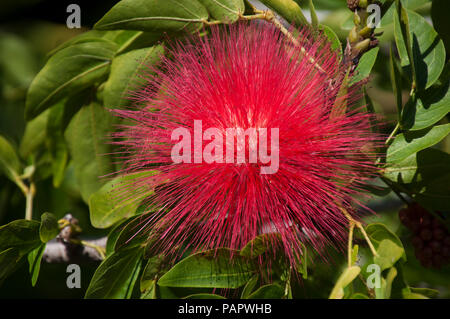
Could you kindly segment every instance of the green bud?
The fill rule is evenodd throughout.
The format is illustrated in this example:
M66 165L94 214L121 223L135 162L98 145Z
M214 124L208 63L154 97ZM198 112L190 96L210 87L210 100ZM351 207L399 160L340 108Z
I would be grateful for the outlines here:
M354 46L355 50L360 53L367 51L368 47L369 49L370 39L366 39L358 43Z
M353 23L354 21L355 26L359 26L361 22L361 19L358 13L355 10L353 18Z
M367 26L365 27L359 31L359 35L364 38L368 38L372 32L373 29Z
M368 0L360 0L359 3L359 7L364 9L367 8L368 4Z
M351 30L348 37L350 42L350 43L354 43L358 41L359 37L358 35L357 28L355 25Z

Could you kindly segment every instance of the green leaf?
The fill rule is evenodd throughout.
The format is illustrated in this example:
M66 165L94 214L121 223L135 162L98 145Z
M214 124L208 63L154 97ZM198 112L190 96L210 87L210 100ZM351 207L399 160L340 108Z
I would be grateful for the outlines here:
M25 114L27 119L32 119L41 113L46 109L64 98L75 94L99 82L104 79L108 72L109 66L117 48L117 46L113 43L102 41L79 43L60 50L53 55L31 83L27 96Z
M254 270L249 260L240 256L238 252L223 248L216 251L209 251L197 253L182 260L161 277L158 281L158 286L179 287L194 287L217 288L237 288L245 284L254 274Z
M415 183L423 181L433 183L436 178L444 176L450 176L450 155L437 149L429 148L413 154L400 162L392 164L385 168L384 176L393 181L399 183Z
M321 24L318 28L321 30L331 43L331 47L334 51L335 50L339 51L340 55L341 58L342 56L342 46L338 36L337 35L330 27Z
M64 49L73 45L90 42L104 42L109 43L114 42L113 40L116 35L111 33L118 33L122 31L109 31L89 30L78 35L64 42L52 50L47 54L47 58L52 56L63 49ZM138 32L137 30L133 32Z
M148 286L147 290L143 293L141 295L140 299L155 299L157 298L156 291L156 280L152 280L148 285Z
M450 112L450 92L449 87L450 83L448 80L445 85L439 86L433 86L417 95L416 98L410 98L411 107L407 108L402 116L403 128L410 130L420 130L428 127L440 121L444 116Z
M380 279L380 285L375 287L374 286L375 298L378 299L385 299L386 289L386 281L382 276Z
M140 284L140 289L142 293L143 293L152 288L156 281L157 277L160 273L162 269L164 260L164 256L162 255L158 255L151 257L148 261L146 267L145 267L141 277Z
M114 226L108 234L107 238L106 249L106 256L108 256L114 253L114 248L117 241L122 231L125 227L134 217L134 216L124 220L126 221L119 222Z
M16 151L12 145L4 137L0 135L0 172L2 172L11 180L15 182L23 169Z
M342 299L344 296L344 288L346 287L357 277L361 270L360 267L356 266L352 266L352 267L345 268L344 272L341 274L336 283L331 293L330 294L329 299Z
M402 95L402 84L400 71L395 58L394 55L392 47L390 49L390 76L393 89L396 100L398 118L400 119L400 117L402 113L403 106Z
M416 293L427 297L430 298L435 298L439 296L439 291L434 289L426 288L419 288L409 287L412 293Z
M356 293L354 294L349 298L352 299L370 299L367 295L360 293Z
M32 49L25 39L11 33L0 32L0 68L2 75L2 80L13 85L15 88L27 88L34 76L37 69L37 65L35 55Z
M68 112L67 110L72 103L58 103L57 105L53 106L48 110L49 112L46 128L46 140L45 140L47 148L50 154L52 167L53 179L53 185L56 189L60 185L65 175L65 171L68 161L69 154L67 145L64 136L64 130L66 125L65 118Z
M199 30L202 26L202 22L208 18L208 13L204 7L196 0L187 1L175 0L123 0L118 3L109 11L95 24L94 28L101 30L110 30L119 29L149 31L176 31L185 30L189 32L194 32Z
M39 237L39 222L27 220L16 220L0 227L0 285L6 277L7 277L17 269L22 258L24 256L40 246L42 244Z
M240 15L244 13L244 2L241 0L199 0L199 2L203 4L213 19L227 23L231 23L237 21Z
M378 255L374 257L374 263L381 267L381 271L392 267L405 253L403 248L392 241L388 239L383 239L379 244L377 248L377 253Z
M154 191L144 182L151 176L157 174L156 170L120 176L115 178L104 185L90 197L89 202L90 217L92 225L97 228L108 228L118 221L135 215L138 207L142 200L151 195ZM123 191L131 187L134 190L131 192Z
M203 293L199 294L193 294L186 297L183 299L227 299L224 297L216 294L212 294Z
M308 267L307 249L305 245L302 243L301 243L303 255L300 261L297 261L297 271L301 274L303 279L307 279L308 277L308 270L307 265Z
M240 254L246 257L253 258L261 255L267 251L274 243L280 239L280 235L276 233L271 233L267 234L263 234L256 237L250 241L241 249Z
M169 288L170 287L156 286L157 288L157 294L160 299L179 299L179 296L177 296L173 289Z
M431 210L444 211L450 211L450 175L448 172L448 166L437 175L434 171L432 175L424 175L429 173L425 171L422 176L422 180L408 185L413 198L423 206ZM448 160L448 155L445 159Z
M258 282L259 278L259 276L255 274L250 279L245 285L242 291L241 295L241 299L248 299L255 287Z
M308 3L309 8L310 12L311 20L311 24L313 27L313 28L317 29L319 25L319 23L316 11L312 0L309 0Z
M129 221L121 231L115 243L114 250L117 251L121 249L126 249L130 247L142 246L148 238L147 237L145 232L142 232L142 228L147 224L145 224L147 220L145 216L141 215L133 218Z
M131 249L120 250L105 259L96 270L86 292L85 299L115 299L130 298L141 267L142 249L131 248Z
M343 116L346 112L347 108L347 100L348 96L347 96L349 85L349 81L353 80L350 78L349 80L349 71L348 69L339 89L333 106L332 107L330 114L330 119L334 119L334 118Z
M276 284L269 284L271 285L266 285L261 287L258 289L247 298L249 299L281 299L284 295L284 289L280 286Z
M138 77L142 70L148 68L149 65L155 65L159 63L160 57L164 52L163 46L159 45L158 46L130 51L115 58L112 63L109 77L104 88L104 105L109 108L120 108L130 103L130 100L125 99L128 97L131 90L138 90L144 84L141 78Z
M401 65L412 75L416 74L417 86L420 90L428 88L437 81L444 67L446 55L444 45L437 33L429 23L423 17L416 13L405 9L411 39L411 53L408 54L408 47L405 39L403 35L398 15L394 15L394 31L397 47L401 61ZM412 55L414 62L411 66L409 55Z
M53 214L49 213L46 212L41 215L41 222L39 231L40 235L40 238L43 243L45 243L56 237L59 233L59 228L58 224L57 219Z
M386 279L385 294L384 298L388 299L391 297L392 285L394 281L394 280L397 276L398 272L396 268L395 267L391 267L393 268L390 268L388 274L386 275Z
M308 22L303 13L300 7L297 3L292 0L259 0L268 7L276 12L286 19L288 23L293 23L295 26L308 25Z
M14 248L10 248L3 251L0 251L0 286L6 278L10 275L18 268L20 259L21 259L22 255L18 249Z
M417 293L407 292L403 292L403 298L406 299L429 299L429 298L421 294Z
M394 16L395 25L394 23L394 36L397 43L397 47L400 55L399 44L404 44L404 46L410 67L411 77L415 87L417 83L417 71L416 73L417 64L415 60L419 58L417 54L417 38L413 35L411 33L409 18L406 10L403 6L401 0L396 0L396 13ZM413 38L414 40L414 48L413 45Z
M2 251L12 247L19 249L19 252L23 255L27 254L27 253L40 245L41 241L39 235L39 231L40 223L36 221L31 220L27 220L19 219L21 220L16 220L9 223L0 227L0 251Z
M388 1L384 1L385 5L389 3L389 5L385 11L385 12L384 16L382 11L381 27L386 28L389 24L393 23L393 17L396 12L396 7L395 5L391 5L393 1L394 0L390 0ZM431 0L401 0L402 3L404 7L408 9L413 11L423 6L428 2L431 2Z
M389 147L387 151L386 161L388 164L393 163L397 163L405 159L409 156L417 152L427 148L439 142L450 133L450 124L445 124L432 127L433 128L416 131L406 132L396 136L393 142Z
M395 234L387 228L384 224L380 223L371 223L365 228L366 232L370 238L376 249L377 249L380 244L383 240L387 239L391 241L403 249L403 246L401 241L396 234Z
M65 133L65 137L73 160L75 171L75 176L79 185L81 194L85 202L88 202L90 195L99 190L106 181L105 179L100 179L100 177L112 172L113 168L110 157L107 154L111 153L111 146L107 142L107 135L113 132L113 125L114 119L109 112L96 102L90 104L82 107L72 119Z
M363 80L370 75L372 69L374 65L379 51L379 47L375 47L369 51L362 55L362 56L357 66L355 71L355 75L350 79L349 85L351 85Z
M28 254L29 270L29 271L31 275L31 282L33 287L35 286L39 275L41 262L44 251L45 251L46 245L45 243L44 243L40 245L40 246L33 250Z
M37 153L41 147L45 147L46 128L48 121L49 114L49 110L47 110L38 116L30 121L26 123L25 131L20 144L19 151L20 155L24 158L26 158Z
M157 31L153 32L134 31L128 30L119 30L115 31L106 31L109 32L119 32L119 33L114 40L119 46L119 48L116 53L116 57L119 55L126 53L130 51L135 50L146 48L153 46L160 42L166 36L170 36L171 40L175 38L179 35L176 33L162 33Z

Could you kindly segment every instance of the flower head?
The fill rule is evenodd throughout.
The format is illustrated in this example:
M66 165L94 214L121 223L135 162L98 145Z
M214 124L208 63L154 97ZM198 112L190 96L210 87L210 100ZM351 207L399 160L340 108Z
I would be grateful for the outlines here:
M174 255L184 251L181 247L197 250L225 247L240 249L256 236L271 232L279 234L271 245L282 250L293 265L302 253L302 244L307 242L319 251L330 242L345 243L345 230L348 222L341 209L354 213L354 208L360 205L356 198L366 180L374 175L373 160L373 146L379 138L371 132L370 115L354 107L357 100L357 85L340 91L346 80L346 67L326 39L301 29L293 41L273 27L266 24L240 23L226 28L212 28L210 35L175 43L158 68L152 68L147 76L145 88L134 92L135 106L126 110L115 110L116 115L133 122L115 134L116 140L126 155L124 172L130 173L158 170L158 175L137 178L135 187L125 189L126 196L139 198L138 190L144 185L156 190L147 200L158 204L159 210L148 215L144 226L160 251Z

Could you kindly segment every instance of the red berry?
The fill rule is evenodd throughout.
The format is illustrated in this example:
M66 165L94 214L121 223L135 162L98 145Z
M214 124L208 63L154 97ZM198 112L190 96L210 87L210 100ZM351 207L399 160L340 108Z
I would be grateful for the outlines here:
M408 210L404 208L399 211L399 219L403 225L408 226L409 223Z
M410 224L409 227L411 231L415 233L416 232L420 229L420 222L417 220L413 220L409 222L411 223Z
M431 241L429 245L433 251L433 252L437 252L437 253L441 251L442 247L440 242L433 240L435 241Z
M433 238L439 241L442 241L445 237L445 233L443 229L441 228L435 228L433 231Z
M420 224L423 226L425 226L425 227L430 225L431 223L431 219L428 215L424 215L420 220Z
M421 238L425 241L427 241L431 240L433 235L430 229L426 228L425 228L421 230L419 234Z
M433 217L432 222L432 224L431 222L433 228L437 228L441 226L441 225L440 221L436 218Z
M425 247L422 251L425 258L431 258L432 254L433 256L432 250L431 248L427 246L428 247Z
M450 247L448 246L443 246L442 249L442 255L445 257L450 257Z
M411 241L413 246L416 248L414 249L419 249L423 248L424 244L422 239L418 236L414 236Z
M445 245L450 246L450 235L447 235L443 241Z
M432 263L434 267L439 268L441 267L444 261L442 257L439 255L434 255L432 259Z

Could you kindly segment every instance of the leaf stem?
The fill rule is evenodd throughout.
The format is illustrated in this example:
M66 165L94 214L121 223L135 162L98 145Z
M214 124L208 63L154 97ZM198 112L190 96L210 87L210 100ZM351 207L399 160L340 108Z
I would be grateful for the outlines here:
M393 139L393 138L398 131L400 127L399 123L397 123L393 130L387 139L386 138L385 145L390 145L392 143Z

